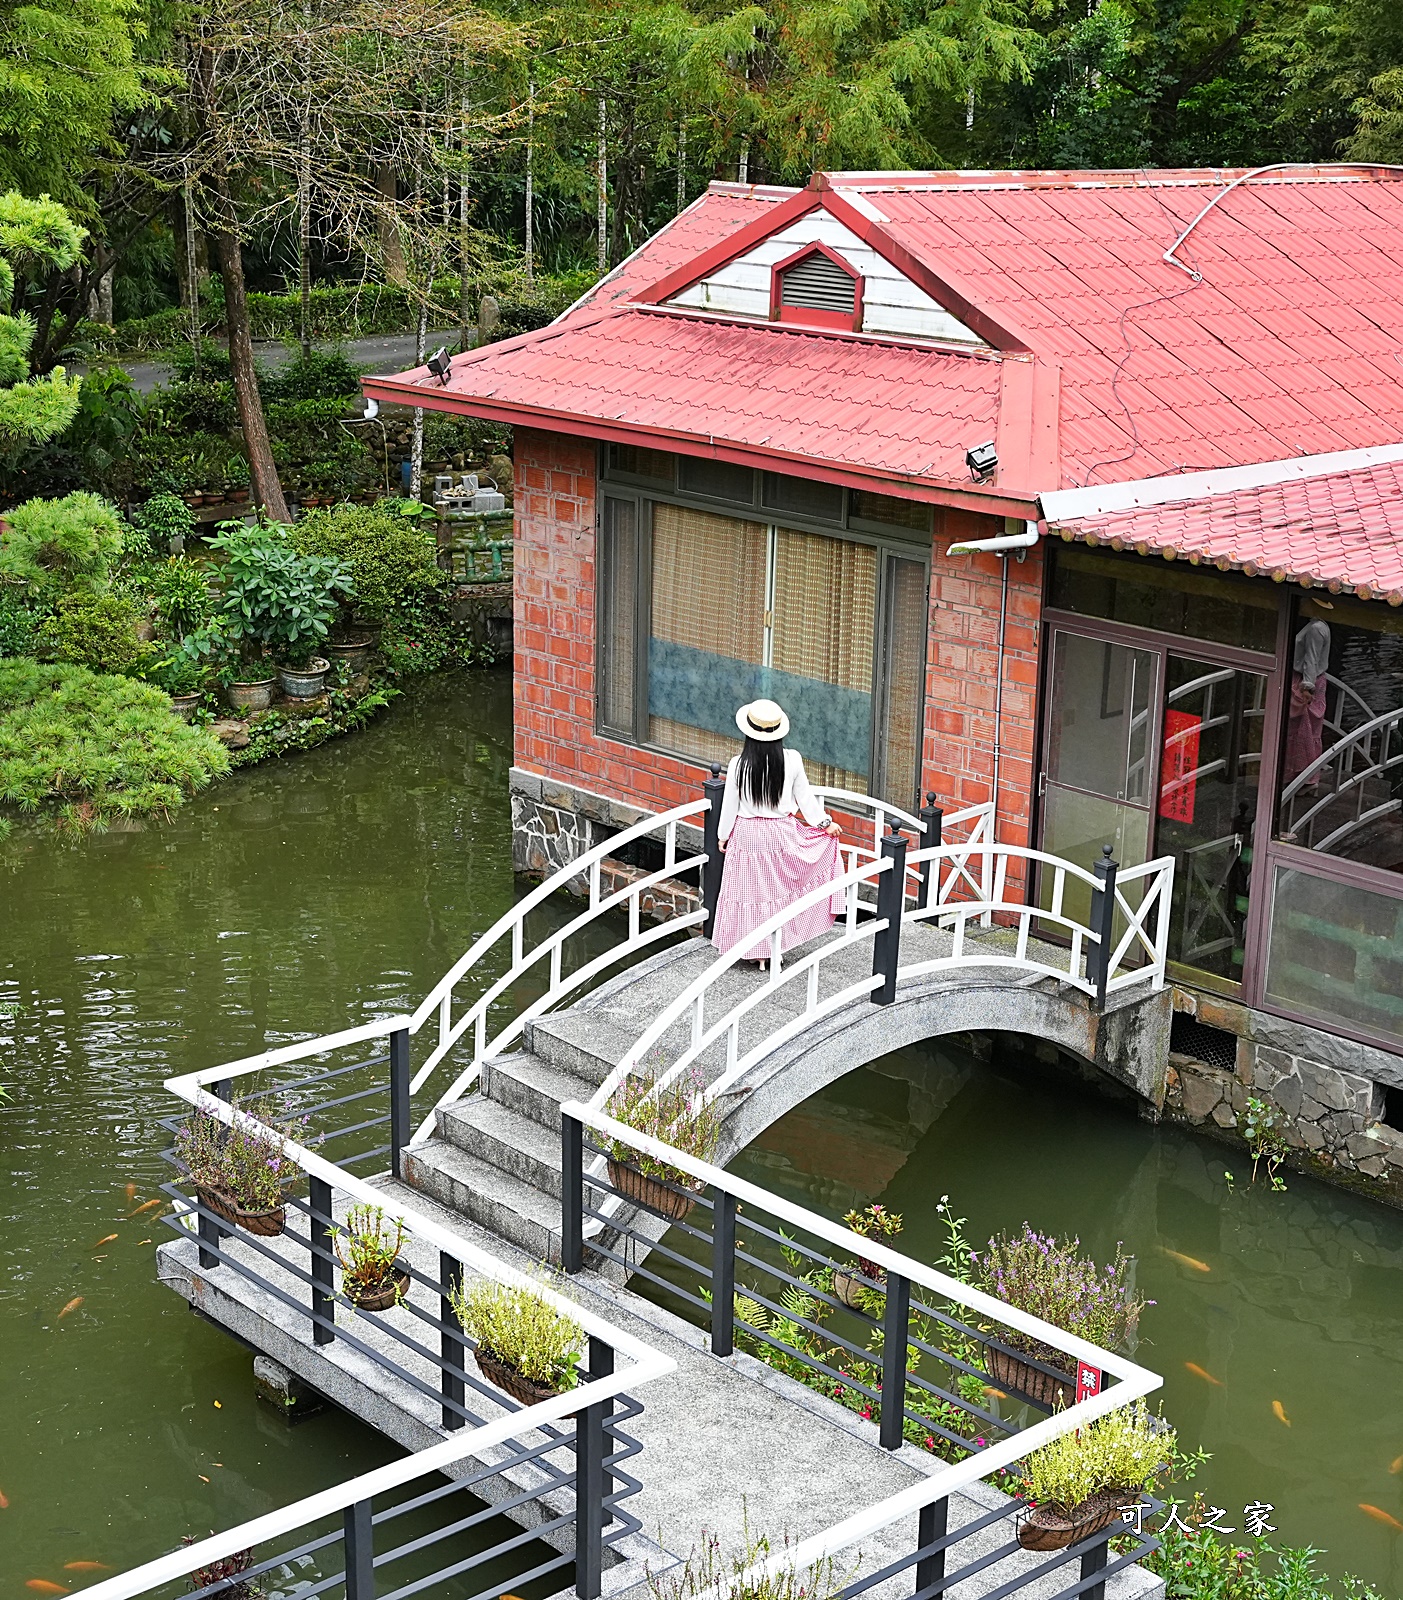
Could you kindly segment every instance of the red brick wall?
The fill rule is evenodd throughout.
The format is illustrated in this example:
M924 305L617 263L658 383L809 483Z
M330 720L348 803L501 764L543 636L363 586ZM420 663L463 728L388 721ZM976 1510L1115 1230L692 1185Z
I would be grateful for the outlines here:
M600 736L594 730L596 449L590 441L518 429L515 438L515 765L649 810L665 809L699 796L702 766L650 752ZM946 558L942 553L950 539L1001 535L1003 520L947 510L933 556L922 783L949 811L988 800L993 780L994 716L1002 561L992 556ZM1026 844L1031 801L1042 562L1039 546L1021 564L1010 560L1000 783L1000 838Z
M1004 533L1003 520L952 510L945 513L932 564L924 758L925 787L936 792L937 802L952 810L988 801L993 785L1001 589L1005 558L989 555L946 558L940 552L953 540L993 537ZM1001 722L999 837L1001 842L1028 845L1033 779L1043 563L1042 545L1029 549L1022 563L1007 557L1009 582Z

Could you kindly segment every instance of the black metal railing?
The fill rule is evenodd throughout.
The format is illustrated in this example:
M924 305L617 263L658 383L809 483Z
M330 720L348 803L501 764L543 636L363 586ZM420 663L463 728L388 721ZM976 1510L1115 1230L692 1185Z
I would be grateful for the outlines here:
M176 1207L165 1222L186 1241L194 1221L200 1271L226 1273L255 1289L272 1315L296 1337L322 1348L338 1342L365 1359L403 1399L429 1398L437 1405L444 1431L478 1425L524 1408L520 1402L484 1380L467 1358L476 1347L453 1310L452 1291L463 1283L463 1263L440 1249L436 1273L412 1261L408 1231L401 1265L410 1287L393 1314L355 1312L337 1294L337 1236L345 1232L331 1183L312 1174L306 1198L291 1193L286 1199L284 1230L268 1238L234 1226L182 1178L162 1186ZM642 1487L624 1466L642 1447L621 1426L642 1414L642 1404L630 1395L621 1395L585 1409L574 1425L543 1423L544 1445L510 1440L501 1447L523 1465L532 1462L540 1481L527 1498L575 1489L603 1511L601 1526L589 1525L582 1545L587 1599L599 1590L589 1588L589 1574L597 1574L604 1550L641 1528L624 1503ZM616 1352L606 1340L591 1335L581 1383L614 1373ZM562 1464L552 1457L558 1450L574 1458ZM366 1337L373 1314L376 1339ZM173 1147L164 1154L179 1169Z

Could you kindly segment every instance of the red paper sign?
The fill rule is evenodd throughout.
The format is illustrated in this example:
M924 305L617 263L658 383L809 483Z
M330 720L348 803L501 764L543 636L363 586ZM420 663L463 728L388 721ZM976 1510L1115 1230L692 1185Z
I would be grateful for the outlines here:
M1164 713L1164 736L1159 813L1161 817L1188 824L1194 821L1202 719L1193 713L1171 708Z
M1100 1370L1078 1361L1076 1399L1077 1403L1101 1393L1103 1375Z

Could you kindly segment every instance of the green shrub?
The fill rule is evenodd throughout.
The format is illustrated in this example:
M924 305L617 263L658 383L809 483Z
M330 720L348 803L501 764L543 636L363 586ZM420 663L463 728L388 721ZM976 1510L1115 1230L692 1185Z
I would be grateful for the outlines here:
M214 602L209 592L205 567L187 557L173 556L162 562L145 567L141 573L144 586L154 600L159 623L164 634L171 639L180 639L206 625L214 613ZM185 508L177 499L176 504Z
M111 567L123 549L122 525L115 508L92 493L80 491L55 500L32 499L5 514L10 528L0 539L0 576L22 585L30 598L51 599L76 586L99 591L108 583Z
M28 606L14 589L0 584L0 658L33 655L37 648L42 618Z
M153 686L122 677L97 675L81 667L21 660L0 661L0 804L29 812L52 810L61 824L82 828L100 826L113 817L165 813L230 769L227 753L215 737L172 716L168 697Z
M1033 1452L1023 1463L1023 1475L1030 1498L1037 1504L1052 1504L1068 1512L1090 1496L1108 1488L1148 1491L1172 1463L1177 1442L1175 1433L1150 1412L1143 1401L1137 1401L1059 1438Z
M349 398L359 394L361 374L366 370L349 359L341 349L321 352L315 350L307 357L300 355L275 371L260 374L260 391L269 406L280 403L324 399L331 397Z
M443 597L451 580L437 567L435 535L431 528L381 505L371 507L344 505L310 512L293 527L292 541L302 553L334 559L351 577L358 613L385 625L395 618L418 621L426 605Z
M143 676L146 667L154 661L156 653L151 645L138 640L135 629L141 613L131 600L117 594L76 591L60 598L43 628L41 654L48 659L76 664L97 673Z
M1162 1547L1144 1560L1148 1571L1164 1578L1171 1600L1384 1600L1383 1594L1372 1585L1347 1573L1336 1581L1317 1570L1316 1561L1323 1552L1313 1548L1278 1548L1264 1540L1222 1542L1212 1529L1199 1524L1207 1513L1199 1496L1188 1506L1177 1507L1181 1521L1187 1522L1188 1533L1176 1525L1166 1525L1158 1532Z
M466 1332L482 1347L531 1380L558 1390L573 1388L578 1382L577 1367L584 1335L582 1326L550 1304L537 1290L525 1285L510 1285L478 1277L465 1287L452 1291L452 1305Z
M179 380L155 391L150 402L152 410L159 413L159 426L163 432L224 434L238 422L238 412L232 381L206 376L200 380Z
M190 508L176 495L164 491L151 495L146 502L132 513L131 520L133 526L147 541L151 554L162 559L170 553L172 542L186 539L194 529L196 520Z
M238 522L222 524L220 533L209 543L226 557L223 573L225 588L220 614L226 629L241 641L246 661L266 652L280 665L303 666L327 638L338 611L337 593L353 594L353 580L334 558L305 554L292 544L289 527L273 524L250 527Z

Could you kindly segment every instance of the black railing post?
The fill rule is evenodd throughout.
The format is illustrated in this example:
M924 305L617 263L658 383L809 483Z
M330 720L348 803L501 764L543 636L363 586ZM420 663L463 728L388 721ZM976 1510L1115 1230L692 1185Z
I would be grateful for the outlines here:
M1104 1570L1108 1563L1110 1533L1107 1533L1094 1548L1086 1551L1081 1555L1080 1578L1085 1579ZM1082 1590L1083 1600L1104 1600L1105 1586L1104 1581Z
M926 795L926 804L919 813L924 829L918 848L922 851L939 848L943 841L943 809L935 805L935 793L929 790ZM917 902L918 908L924 910L929 906L932 888L938 877L938 862L928 860L921 864Z
M882 977L882 984L871 993L873 1002L880 1005L890 1004L895 1000L902 916L904 911L906 839L892 828L881 839L881 858L892 862L891 868L877 879L877 919L886 919L887 927L874 935L873 958L873 975Z
M442 1426L449 1431L461 1428L466 1421L461 1409L465 1399L465 1343L451 1297L454 1290L461 1294L463 1278L462 1263L449 1253L440 1251L440 1280L442 1287L440 1302L440 1319L446 1325L441 1332L441 1354L444 1364L441 1381L442 1404Z
M1087 959L1088 977L1093 984L1097 1006L1105 1006L1113 944L1115 912L1115 890L1118 865L1112 858L1112 845L1106 844L1103 848L1102 858L1096 862L1093 869L1096 883L1091 896L1090 927L1100 941L1090 947Z
M921 1507L918 1519L918 1550L924 1550L937 1540L945 1537L948 1531L948 1497ZM915 1593L919 1597L926 1588L943 1580L946 1574L946 1551L942 1549L918 1559L916 1566Z
M332 1242L332 1188L329 1182L315 1176L309 1176L309 1243L311 1250L311 1305L314 1344L318 1346L329 1344L335 1338L334 1319Z
M196 1199L202 1208L197 1220L197 1227L200 1244L198 1262L201 1269L208 1270L219 1266L218 1256L214 1253L223 1238L228 1237L228 1230L221 1227L214 1217L205 1215L203 1204ZM231 1093L231 1080L226 1079L208 1085L208 1092L218 1099L229 1101Z
M702 936L710 937L713 931L715 913L721 885L724 866L724 856L719 847L719 827L721 806L725 790L725 782L719 763L712 763L710 777L703 781L703 794L711 803L703 822L703 846L706 858L701 868L702 905L706 915L701 927Z
M561 1266L566 1274L578 1274L583 1268L584 1177L583 1168L583 1125L580 1120L562 1113Z
M884 1449L893 1450L899 1448L903 1440L907 1366L906 1368L911 1289L910 1280L901 1274L888 1274L883 1322L882 1377L882 1398L879 1442Z
M401 1154L410 1137L411 1101L410 1096L410 1057L409 1034L408 1029L397 1029L389 1035L390 1061L390 1116L391 1172L396 1179L402 1178Z
M346 1507L343 1514L343 1544L345 1567L344 1578L345 1600L375 1600L375 1591L372 1504L370 1500L363 1500Z
M713 1355L727 1357L733 1354L733 1334L735 1287L735 1262L737 1202L733 1194L714 1189L713 1231L711 1273L712 1300L711 1315L711 1347Z
M612 1410L612 1401L586 1407L578 1417L576 1427L576 1562L575 1587L578 1600L599 1600L602 1584L602 1535L605 1519L603 1503L606 1492L604 1467L606 1414ZM613 1349L605 1343L592 1336L589 1343L589 1369L592 1377L604 1376L613 1371Z

